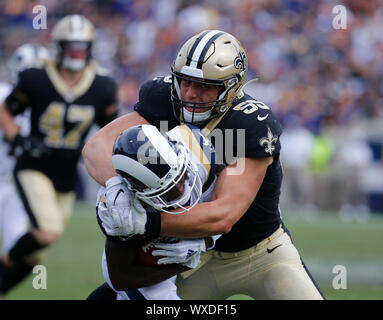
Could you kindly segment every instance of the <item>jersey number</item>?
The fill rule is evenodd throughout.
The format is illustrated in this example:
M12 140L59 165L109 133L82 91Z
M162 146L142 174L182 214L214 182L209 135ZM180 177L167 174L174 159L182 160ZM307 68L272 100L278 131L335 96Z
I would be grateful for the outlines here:
M270 108L263 103L263 102L255 100L247 100L237 105L233 108L233 110L242 111L246 114L250 114L258 110L259 107L259 109L270 110Z
M67 148L74 149L79 147L82 135L89 127L94 118L94 108L91 106L77 105L75 104L69 105L66 115L66 106L64 103L56 102L52 102L40 118L40 128L46 135L45 142L47 146L57 148ZM71 123L77 123L74 127L65 134L65 129L64 124L65 120Z

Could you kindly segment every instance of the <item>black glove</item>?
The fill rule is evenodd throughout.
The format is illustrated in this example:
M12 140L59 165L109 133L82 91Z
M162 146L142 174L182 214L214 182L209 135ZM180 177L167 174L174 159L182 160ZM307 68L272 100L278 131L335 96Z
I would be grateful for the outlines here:
M28 136L26 137L19 134L15 136L15 137L11 143L10 152L9 150L9 155L17 156L21 155L18 149L22 149L21 152L29 155L35 158L38 158L44 156L49 155L50 149L44 145L43 141L39 137L35 136Z

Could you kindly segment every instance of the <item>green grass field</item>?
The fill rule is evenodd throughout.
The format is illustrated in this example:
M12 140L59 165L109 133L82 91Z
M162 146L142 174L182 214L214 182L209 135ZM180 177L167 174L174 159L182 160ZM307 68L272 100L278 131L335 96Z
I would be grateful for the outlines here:
M368 300L383 299L383 252L382 248L383 232L383 215L374 215L366 222L343 222L335 214L320 214L309 220L295 215L289 214L284 217L285 223L292 233L293 240L303 259L328 300ZM32 285L34 273L5 297L6 300L49 300L84 300L90 292L100 284L104 282L101 270L101 261L104 239L98 228L93 207L83 202L77 202L73 217L64 235L49 251L46 259L43 263L47 271L47 289L34 289ZM337 275L332 271L335 265L344 265L347 270L347 289L333 289L332 284L333 278ZM235 295L230 299L250 299L246 296Z

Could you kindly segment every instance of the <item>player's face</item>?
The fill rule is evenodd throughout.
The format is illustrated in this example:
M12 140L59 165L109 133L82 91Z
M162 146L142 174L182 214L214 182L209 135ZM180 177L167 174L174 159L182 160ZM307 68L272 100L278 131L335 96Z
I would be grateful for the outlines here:
M170 202L178 198L183 194L185 186L186 174L185 174L175 186L162 196L166 202L167 201Z
M87 55L88 45L89 47L88 43L84 42L68 42L63 45L63 55L71 59L85 60Z
M180 89L181 99L185 101L196 103L201 103L215 101L219 93L219 87L212 85L208 85L186 79L181 79ZM203 112L207 112L205 108L197 108L193 111L197 113ZM194 109L185 107L188 111L192 111ZM205 106L209 106L209 102ZM211 105L212 106L215 104L211 103Z

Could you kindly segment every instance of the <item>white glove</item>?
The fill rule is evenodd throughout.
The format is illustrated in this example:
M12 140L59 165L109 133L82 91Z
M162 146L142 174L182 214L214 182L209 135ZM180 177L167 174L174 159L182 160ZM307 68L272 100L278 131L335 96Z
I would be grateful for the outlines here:
M117 176L110 178L106 183L106 190L105 194L106 198L106 204L102 202L99 203L97 212L106 234L113 236L130 237L137 234L144 234L146 221L146 212L141 204L142 211L135 209L138 205L132 206L133 193L129 190L123 181Z
M190 268L194 268L198 266L200 262L200 257L202 253L206 251L206 245L204 239L193 239L188 240L184 239L176 243L164 243L160 242L155 244L154 247L157 249L152 251L152 256L163 256L165 257L158 260L158 264L170 264L175 263L184 265Z

